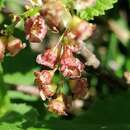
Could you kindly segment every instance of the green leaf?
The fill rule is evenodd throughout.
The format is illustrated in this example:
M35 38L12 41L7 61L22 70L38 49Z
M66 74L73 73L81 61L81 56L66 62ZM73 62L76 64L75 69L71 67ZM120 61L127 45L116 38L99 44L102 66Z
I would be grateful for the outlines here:
M37 100L39 98L37 97L32 95L28 95L21 92L15 91L10 90L9 92L8 90L8 94L9 98L13 99L17 99L15 100L19 99L24 101L28 101L32 102Z
M63 4L64 3L66 7L71 8L73 3L73 0L62 0Z
M10 107L10 111L7 113L1 118L0 119L0 130L24 130L30 127L35 127L36 124L37 126L38 121L38 117L39 115L37 111L35 111L37 110L28 105L24 104L12 104Z
M4 123L0 125L0 130L22 130L24 129L20 128L13 124L9 123Z
M80 17L86 20L91 20L95 17L94 16L104 15L106 10L108 10L112 8L113 8L113 4L117 2L117 0L97 0L96 3L96 5L92 7L86 9L82 11L80 11Z
M35 58L36 60L36 54L32 52L29 48L26 48L23 50L18 54L14 57L6 56L3 63L2 63L4 71L4 79L5 83L12 84L16 84L16 85L20 84L25 85L32 85L34 82L34 70L35 72L38 68L39 69L37 64L36 63Z
M22 85L20 84L25 85L32 85L34 82L34 77L35 79L34 72L35 71L38 69L33 69L35 70L27 71L29 72L22 74L24 73L18 72L16 72L12 74L6 74L4 75L4 79L6 83L11 84Z

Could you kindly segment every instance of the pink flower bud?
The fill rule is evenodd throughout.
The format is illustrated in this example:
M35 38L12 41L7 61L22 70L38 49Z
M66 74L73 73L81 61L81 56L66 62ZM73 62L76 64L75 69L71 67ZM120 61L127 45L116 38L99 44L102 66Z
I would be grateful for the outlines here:
M54 70L49 70L51 71L47 70L41 70L43 71L38 71L34 73L36 77L36 79L35 80L37 85L40 86L50 84L54 74Z
M67 115L66 111L66 107L63 96L62 95L58 95L56 99L51 100L48 105L48 110L51 112L55 113L59 115Z
M74 80L70 80L70 84L72 92L73 93L75 98L82 98L86 95L88 88L88 84L87 79L76 79Z
M79 78L81 75L81 73L84 69L84 64L79 60L73 56L72 51L71 53L70 49L66 48L68 49L65 49L61 58L60 64L61 64L60 70L63 74L65 77L74 78Z
M43 18L44 17L38 16L33 16L35 17L28 18L25 22L25 30L26 38L30 41L28 42L36 43L41 42L44 38L46 36L47 30L47 25L46 27L45 22Z
M19 51L25 47L25 45L21 43L23 42L19 39L12 36L10 36L8 40L7 49L12 56L15 56L18 52L19 54Z
M2 61L4 57L5 49L7 40L6 39L8 38L4 37L1 36L0 39L0 61Z
M78 41L73 39L69 39L69 37L65 36L64 41L63 42L64 46L68 47L71 51L75 53L79 51L81 48L81 42ZM65 33L65 35L66 35L66 34Z
M53 49L49 49L44 52L44 53L37 56L36 61L37 63L51 68L53 69L55 67L57 59L57 50L55 51L51 50Z
M83 20L75 16L74 16L70 24L70 25L67 36L71 39L76 39L80 41L81 39L81 41L86 39L90 37L93 33L93 32L95 29L95 25L94 25Z

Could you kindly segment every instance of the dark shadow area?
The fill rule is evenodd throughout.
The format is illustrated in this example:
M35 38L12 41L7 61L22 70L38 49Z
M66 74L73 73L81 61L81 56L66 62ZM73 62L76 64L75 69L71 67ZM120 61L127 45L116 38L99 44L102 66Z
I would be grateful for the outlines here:
M4 70L4 74L9 73L11 74L12 73L18 72L25 73L37 66L36 61L35 62L36 56L37 54L31 51L32 50L28 47L29 48L26 48L23 50L18 54L14 57L10 57L10 56L5 57L3 64L2 63Z

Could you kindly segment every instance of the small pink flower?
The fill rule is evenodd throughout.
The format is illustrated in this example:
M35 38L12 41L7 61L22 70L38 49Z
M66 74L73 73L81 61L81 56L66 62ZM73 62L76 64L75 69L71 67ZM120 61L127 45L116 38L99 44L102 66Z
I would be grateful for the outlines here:
M25 46L26 45L21 43L23 42L18 38L16 38L12 36L10 37L9 37L7 45L7 49L12 56L15 56L18 52L19 54L19 50L20 52Z
M70 49L68 48L66 48L63 53L62 57L61 58L60 64L61 64L60 70L63 74L65 77L73 78L77 78L81 76L81 72L82 72L84 68L84 64L81 62L80 61L80 60L74 57Z
M96 27L92 24L85 21L81 21L79 25L77 27L75 31L74 29L74 34L76 35L78 39L83 40L84 40L91 36L95 28Z
M54 73L54 71L52 70L48 71L50 70L41 70L43 71L38 71L34 73L36 77L36 79L35 80L37 85L40 86L50 84L52 80Z
M92 35L94 30L95 30L95 25L92 24L87 22L86 21L81 19L78 17L74 16L70 24L70 26L66 34L70 39L80 40L79 41L81 40L82 41L88 38Z
M29 41L33 43L37 43L42 41L46 35L47 31L47 27L43 18L44 17L38 16L33 16L35 17L27 18L27 20L25 22L25 31L26 37Z
M63 96L62 95L58 95L56 99L52 99L49 103L48 106L48 110L51 112L53 112L59 115L67 115L66 111L66 107Z
M37 63L51 68L53 69L55 67L57 59L57 52L54 51L50 49L47 49L44 53L37 56L36 61Z

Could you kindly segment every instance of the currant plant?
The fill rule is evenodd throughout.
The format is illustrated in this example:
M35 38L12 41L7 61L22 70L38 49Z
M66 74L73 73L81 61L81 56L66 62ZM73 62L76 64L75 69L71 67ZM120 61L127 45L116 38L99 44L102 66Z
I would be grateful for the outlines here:
M59 115L68 115L72 110L71 108L73 99L85 99L88 89L88 83L85 71L85 67L90 66L97 68L100 66L100 62L92 52L85 46L85 42L92 37L96 29L96 25L89 22L91 20L96 16L105 14L105 11L112 8L113 4L117 2L117 0L42 0L25 0L24 4L25 12L21 14L12 14L12 24L4 26L0 33L0 61L2 62L6 54L11 54L9 55L14 56L19 53L21 49L24 49L27 45L23 44L21 39L13 36L15 28L20 21L24 21L24 29L26 40L30 41L30 45L41 44L47 37L51 38L51 34L55 34L59 38L54 41L51 41L50 45L46 46L42 53L36 57L36 62L40 65L42 69L38 71L34 72L35 76L35 82L39 90L40 95L46 104L47 109L51 112L53 112ZM58 81L57 83L54 76L58 76ZM4 2L5 1L1 1L0 3L3 7Z

